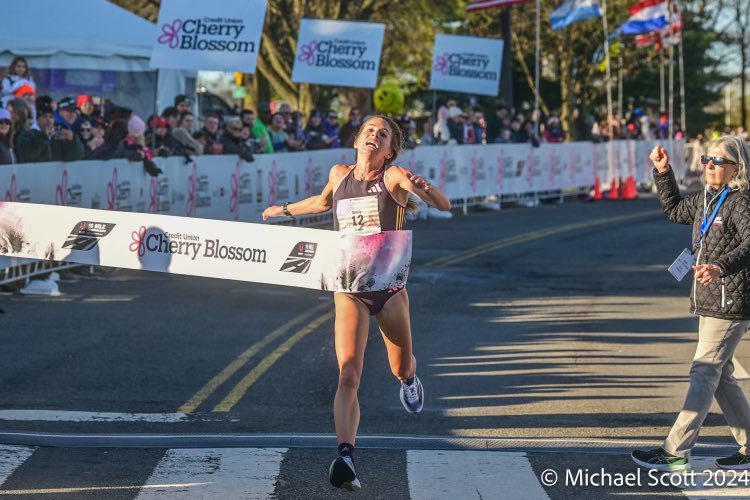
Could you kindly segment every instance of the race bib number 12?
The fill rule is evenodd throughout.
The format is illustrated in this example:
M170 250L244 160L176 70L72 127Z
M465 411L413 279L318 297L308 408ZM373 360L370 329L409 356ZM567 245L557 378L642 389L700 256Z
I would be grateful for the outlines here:
M339 223L339 231L342 236L355 235L367 235L376 234L382 232L378 208L378 200L377 196L366 196L364 197L351 198L338 201L336 213L337 219Z

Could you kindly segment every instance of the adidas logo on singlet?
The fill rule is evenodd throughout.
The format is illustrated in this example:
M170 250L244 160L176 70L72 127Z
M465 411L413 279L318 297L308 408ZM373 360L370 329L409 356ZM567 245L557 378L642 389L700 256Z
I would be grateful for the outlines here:
M379 183L375 183L368 189L368 193L381 193L383 192L381 187Z

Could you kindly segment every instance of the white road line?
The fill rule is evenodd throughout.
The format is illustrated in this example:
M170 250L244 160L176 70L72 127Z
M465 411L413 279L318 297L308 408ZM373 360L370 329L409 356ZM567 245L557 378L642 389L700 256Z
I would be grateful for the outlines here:
M443 499L447 500L462 499L517 498L522 491L524 499L549 499L531 466L525 453L517 453L482 451L444 451L410 450L407 454L407 465L410 500Z
M8 446L0 445L0 486L4 483L13 472L16 469L24 463L33 453L35 449L30 447Z
M690 461L694 475L694 479L690 481L690 485L680 488L688 499L701 500L708 498L737 499L745 499L750 498L750 488L746 487L750 484L750 471L721 471L715 466L715 457L691 457ZM747 481L737 481L744 477ZM706 473L702 471L713 471Z
M0 420L25 421L44 421L67 422L141 422L174 423L186 421L189 419L185 413L123 413L101 412L67 411L43 410L0 410Z
M287 449L170 449L158 464L145 485L193 483L189 488L148 488L141 491L135 500L155 500L216 499L228 500L237 499L267 499L273 495L282 460ZM207 483L200 486L194 483Z

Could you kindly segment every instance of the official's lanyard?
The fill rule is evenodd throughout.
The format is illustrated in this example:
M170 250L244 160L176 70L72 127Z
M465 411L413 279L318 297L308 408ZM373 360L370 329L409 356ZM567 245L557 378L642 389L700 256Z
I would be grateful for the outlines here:
M723 191L712 213L708 219L706 219L706 214L704 211L703 217L703 221L701 227L701 233L698 241L697 246L700 246L704 237L707 233L716 217L721 206L725 200L730 190L727 185Z

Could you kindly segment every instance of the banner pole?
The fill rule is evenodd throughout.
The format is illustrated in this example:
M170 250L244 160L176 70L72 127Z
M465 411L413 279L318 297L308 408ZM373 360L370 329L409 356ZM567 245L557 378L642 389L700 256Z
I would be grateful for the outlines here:
M158 67L155 72L154 95L154 103L152 125L152 130L151 147L153 153L156 146L156 125L158 114L158 91L159 71Z
M539 127L540 113L539 109L540 93L540 46L541 4L540 6L541 0L536 0L536 19L535 48L535 78L534 101L534 134L537 139L539 136Z

